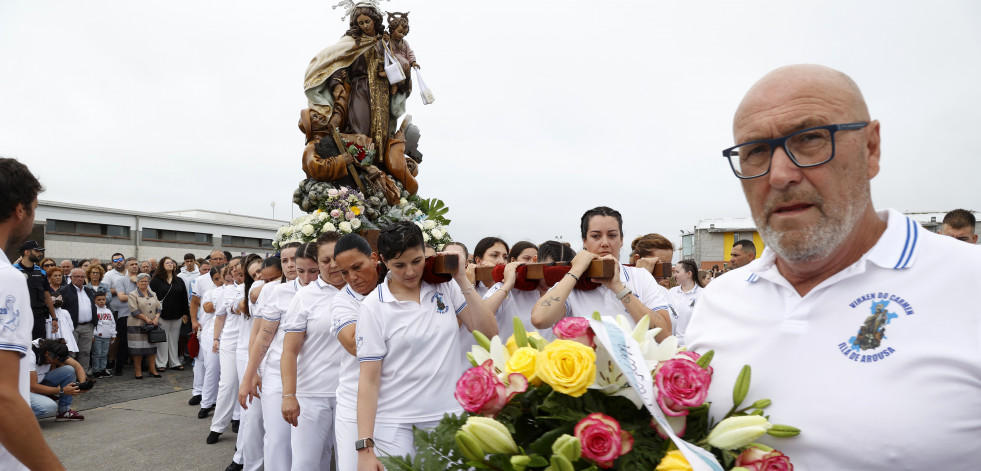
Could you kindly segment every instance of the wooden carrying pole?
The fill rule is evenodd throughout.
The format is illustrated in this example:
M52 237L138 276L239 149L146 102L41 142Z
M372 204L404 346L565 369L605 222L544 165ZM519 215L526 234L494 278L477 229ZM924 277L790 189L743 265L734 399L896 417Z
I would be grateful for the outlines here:
M613 277L616 271L615 260L605 259L598 259L592 261L583 275L584 278L608 279ZM552 266L564 266L569 264L562 261L562 263L542 263L526 264L526 274L525 279L530 280L539 280L544 279L545 267ZM476 281L482 281L486 287L492 285L496 282L493 276L494 267L479 267L475 269L475 277Z

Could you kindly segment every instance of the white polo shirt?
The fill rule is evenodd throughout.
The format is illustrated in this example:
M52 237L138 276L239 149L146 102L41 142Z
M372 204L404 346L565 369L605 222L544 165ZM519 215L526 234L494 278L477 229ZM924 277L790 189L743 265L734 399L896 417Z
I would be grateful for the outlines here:
M205 293L201 299L201 308L198 317L198 321L201 327L201 338L209 342L214 339L213 333L216 314L221 302L222 287L213 287ZM204 305L209 302L212 303L216 312L209 313L204 310ZM208 336L204 336L207 332Z
M30 300L25 277L21 272L13 267L5 254L0 250L0 350L14 351L20 356L18 382L18 389L26 404L30 403L29 376L33 362L28 354L31 346L31 334L33 327L33 312L30 305ZM0 445L0 469L9 470L24 470L28 469Z
M268 387L276 391L281 391L282 387L280 363L282 355L285 332L283 323L281 321L284 314L289 310L294 308L294 303L297 299L296 295L303 287L298 278L279 285L275 287L269 300L262 310L263 318L268 321L280 323L263 361L264 365L262 378L264 388Z
M867 471L904 469L977 470L981 445L981 320L974 295L981 292L981 249L928 231L896 210L879 211L878 215L889 225L876 244L855 263L828 278L801 298L775 266L775 255L768 247L759 259L710 283L697 304L686 334L692 351L714 350L714 375L709 395L715 420L731 407L733 382L744 364L752 365L752 382L746 403L767 397L774 403L765 410L774 422L798 426L803 434L790 440L764 437L761 441L786 453L799 470L853 469Z
M698 299L701 295L703 289L695 284L691 290L687 292L683 291L680 285L670 289L669 292L670 299L673 309L668 312L671 314L672 330L672 334L678 339L679 345L685 345L685 336L688 323L690 322L691 314Z
M205 301L204 295L216 287L210 275L204 275L195 279L191 289L191 296L197 296L200 300L198 315L200 317L203 313L203 308Z
M216 316L225 316L225 323L222 330L220 343L223 348L228 348L237 349L238 340L243 318L242 314L236 314L239 301L244 298L244 284L234 284L230 285L225 285L221 295L221 305L220 309L216 307Z
M410 301L399 301L391 294L388 279L363 300L356 328L357 353L359 361L382 361L380 388L375 422L406 424L437 420L441 419L444 413L457 413L463 410L454 398L455 384L459 377L459 328L457 317L466 306L464 297L456 283L450 282L433 285L422 280L420 291L420 304Z
M611 316L623 314L633 327L636 323L622 302L616 298L617 294L601 285L592 290L583 290L573 289L566 301L566 317L582 317L591 318L594 311L599 311L602 315ZM671 309L667 290L658 284L653 276L643 268L620 266L620 279L644 305L653 311L666 310L670 313Z
M249 341L254 321L258 313L258 297L256 303L252 303L249 297L247 301L249 308L249 316L247 317L243 314L239 331L239 335L236 347L236 356L242 358L248 359ZM251 289L253 290L266 284L261 280L257 280L252 284ZM244 294L244 285L243 287L243 296Z
M303 344L297 358L297 372L296 395L300 397L334 397L338 386L338 368L342 353L349 356L336 338L331 336L330 331L333 319L330 307L340 290L329 284L319 277L298 291L290 307L280 321L284 334L291 332L305 332Z
M350 421L356 421L356 408L360 367L356 357L350 354L342 347L340 353L338 384L336 395L336 414L340 419ZM339 343L337 336L341 330L357 322L362 302L365 297L347 285L334 298L330 307L333 323L331 327L331 336Z
M282 284L282 279L277 279L264 285L256 302L253 318L258 319L264 319L264 312L266 307L273 298L276 287ZM257 373L261 378L264 372L265 359L264 356L260 361L257 369Z
M506 343L508 339L514 332L513 318L517 317L522 321L527 332L537 332L550 342L554 337L551 329L536 329L531 322L531 312L541 297L541 293L537 290L527 291L512 289L500 306L495 314L498 326L498 334L502 342ZM484 296L485 300L497 292L504 284L499 282L490 288Z

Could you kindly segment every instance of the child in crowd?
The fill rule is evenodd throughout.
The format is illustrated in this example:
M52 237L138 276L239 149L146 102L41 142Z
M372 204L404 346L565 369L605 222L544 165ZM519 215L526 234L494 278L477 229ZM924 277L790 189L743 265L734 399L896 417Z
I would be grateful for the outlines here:
M109 349L111 343L115 341L116 335L116 325L112 311L106 307L107 298L105 292L99 291L96 295L94 300L98 310L96 314L98 321L94 334L92 353L92 365L93 377L98 378L113 376L107 368L107 356Z
M63 308L63 300L60 293L55 293L52 297L53 304L58 322L58 328L57 332L52 332L52 324L50 319L46 319L46 339L55 340L59 339L64 340L64 342L73 356L77 354L79 350L78 345L73 335L74 327L70 313Z

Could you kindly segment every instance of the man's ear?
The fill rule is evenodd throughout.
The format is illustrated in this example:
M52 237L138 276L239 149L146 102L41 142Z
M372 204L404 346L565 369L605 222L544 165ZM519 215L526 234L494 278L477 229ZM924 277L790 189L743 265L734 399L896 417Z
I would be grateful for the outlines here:
M879 170L879 164L881 148L880 147L881 142L880 137L880 124L877 120L873 120L866 128L866 145L868 169L867 174L869 181L876 176Z

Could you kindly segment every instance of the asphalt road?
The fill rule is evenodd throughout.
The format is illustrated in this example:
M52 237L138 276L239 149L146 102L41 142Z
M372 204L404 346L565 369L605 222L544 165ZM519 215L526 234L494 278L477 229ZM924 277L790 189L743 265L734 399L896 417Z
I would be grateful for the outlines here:
M144 372L146 379L133 380L132 367L126 367L123 376L98 380L92 391L76 397L73 408L83 413L85 420L77 422L55 422L54 418L42 419L40 423L44 438L68 470L198 470L221 471L230 463L234 450L236 435L229 429L215 445L205 444L211 421L196 418L200 406L188 406L193 375L189 366L182 372L171 370L163 373L163 378L153 378Z

